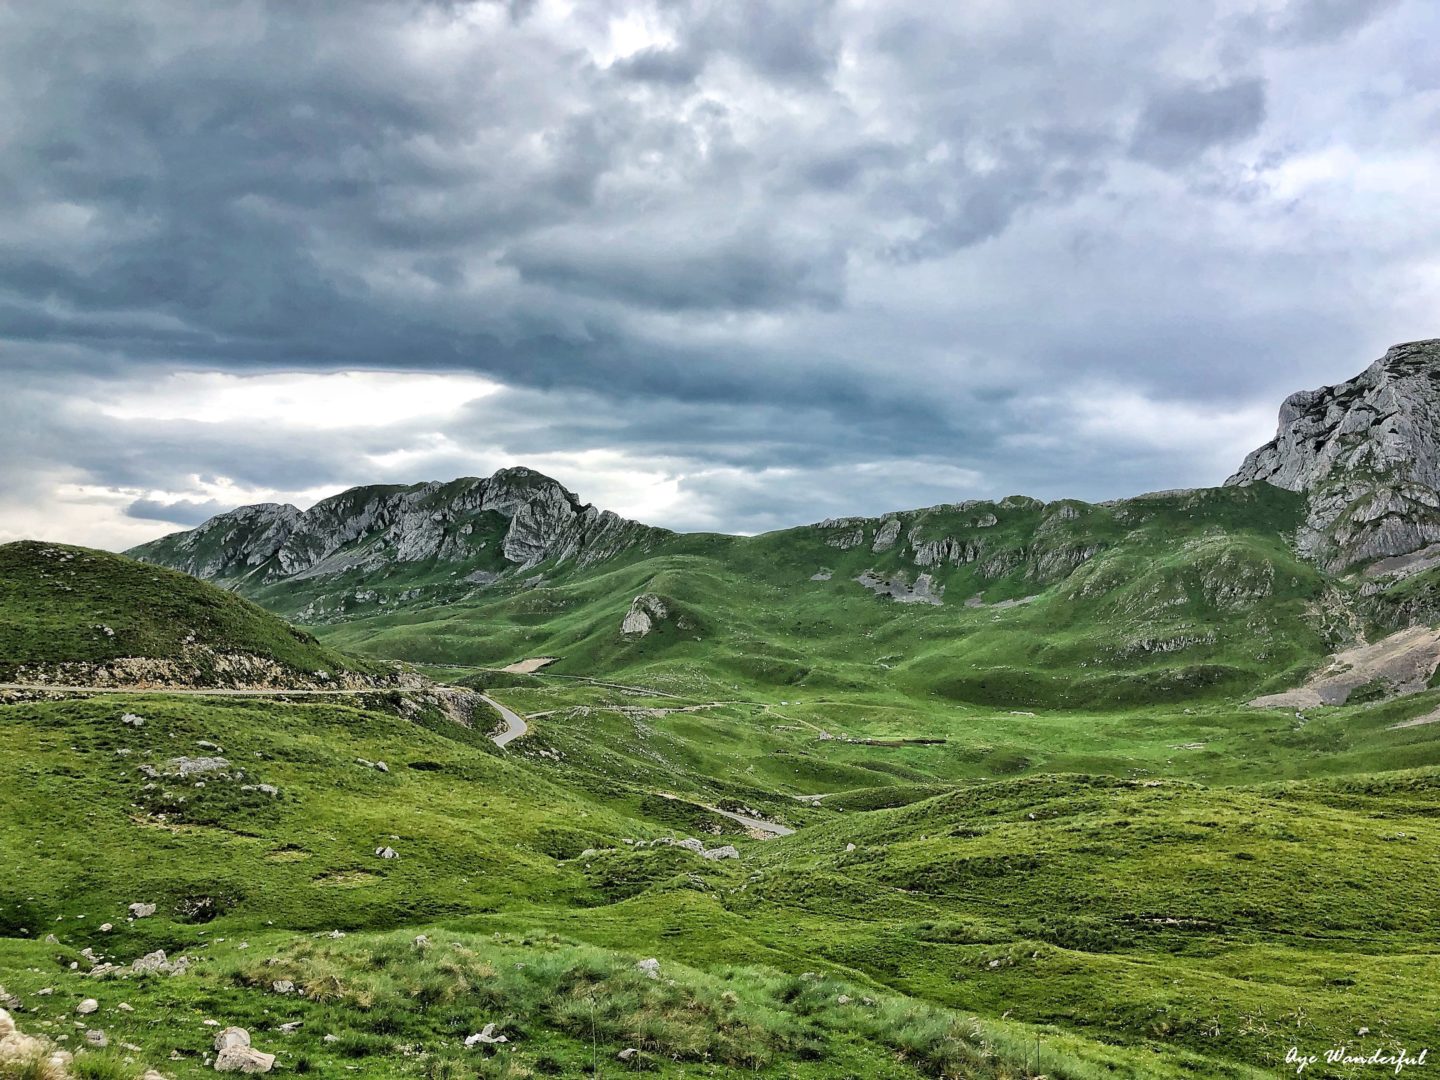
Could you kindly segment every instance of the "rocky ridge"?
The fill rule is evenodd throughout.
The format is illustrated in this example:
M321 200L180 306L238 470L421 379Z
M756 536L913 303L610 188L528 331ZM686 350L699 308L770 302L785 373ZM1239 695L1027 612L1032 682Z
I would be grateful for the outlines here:
M585 566L670 535L664 530L646 526L584 503L554 480L530 469L511 467L486 478L464 478L447 483L433 482L406 487L360 486L322 500L307 511L276 503L247 506L216 516L191 531L171 535L133 549L128 555L202 577L256 586L275 581L326 577L352 570L367 572L430 560L467 564L483 557L500 570L525 570L547 561Z

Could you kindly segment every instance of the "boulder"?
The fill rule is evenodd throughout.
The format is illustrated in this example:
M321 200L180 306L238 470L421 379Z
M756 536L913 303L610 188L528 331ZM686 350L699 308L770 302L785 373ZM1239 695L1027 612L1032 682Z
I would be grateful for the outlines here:
M641 637L646 636L655 629L656 625L669 617L669 611L664 601L658 596L646 593L635 596L622 622L621 635Z
M274 1055L261 1052L248 1046L230 1046L218 1052L213 1065L216 1072L267 1073L272 1069L275 1059Z
M251 1046L251 1038L247 1030L241 1027L231 1026L224 1029L217 1033L213 1041L213 1047L218 1052L230 1047L236 1047L247 1048Z

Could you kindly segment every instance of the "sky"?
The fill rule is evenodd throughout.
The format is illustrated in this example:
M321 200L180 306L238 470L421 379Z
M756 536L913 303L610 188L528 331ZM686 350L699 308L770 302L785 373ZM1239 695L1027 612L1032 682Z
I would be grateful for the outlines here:
M1103 0L1083 5L1040 0L508 0L214 0L207 4L56 0L0 5L0 541L32 536L120 550L248 502L314 500L352 485L447 479L522 464L550 474L596 505L669 528L756 532L822 519L1011 494L1097 499L1220 482L1272 431L1284 395L1354 376L1393 343L1440 335L1440 6L1429 0Z

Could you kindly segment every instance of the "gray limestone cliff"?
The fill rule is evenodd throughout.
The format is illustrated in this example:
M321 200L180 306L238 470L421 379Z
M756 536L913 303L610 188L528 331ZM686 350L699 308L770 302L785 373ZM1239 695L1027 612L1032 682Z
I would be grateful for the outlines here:
M354 570L371 571L432 560L469 565L482 558L499 570L528 569L542 563L589 565L670 535L667 531L642 525L584 503L553 479L525 468L510 468L488 477L426 483L408 487L372 486L354 488L320 501L308 510L273 504L242 507L218 516L189 531L171 535L131 550L131 556L207 578L256 586L274 581L319 578Z
M1227 485L1261 481L1309 496L1308 514L1297 541L1301 552L1333 572L1376 560L1408 555L1440 540L1440 339L1396 345L1357 377L1337 385L1291 395L1281 406L1277 437L1250 454Z

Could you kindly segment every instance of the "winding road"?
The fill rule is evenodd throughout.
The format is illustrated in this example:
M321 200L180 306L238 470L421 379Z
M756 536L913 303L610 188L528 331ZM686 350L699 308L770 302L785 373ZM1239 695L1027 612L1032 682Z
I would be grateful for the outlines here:
M488 695L481 693L479 697L498 712L506 724L506 729L491 737L496 745L503 748L510 742L526 734L529 729L525 718L497 701Z

